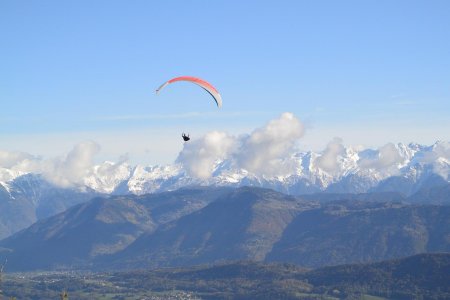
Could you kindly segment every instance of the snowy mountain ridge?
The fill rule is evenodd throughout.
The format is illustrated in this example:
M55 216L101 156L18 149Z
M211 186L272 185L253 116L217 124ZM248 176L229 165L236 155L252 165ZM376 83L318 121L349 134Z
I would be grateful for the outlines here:
M106 162L92 167L73 189L89 189L99 193L112 194L142 194L173 190L187 186L195 185L228 186L242 186L247 185L265 187L292 194L299 194L325 191L332 192L358 193L372 191L382 184L386 187L385 181L391 178L400 178L409 186L420 182L432 175L437 175L444 181L449 181L450 151L450 142L437 142L430 146L415 144L388 144L376 150L349 147L345 147L340 144L330 144L322 153L310 152L298 152L282 159L283 166L288 166L288 172L280 175L256 174L239 167L230 159L216 160L211 176L205 179L200 179L188 173L181 162L177 162L172 165L160 166L131 166L125 162ZM8 192L12 185L26 173L0 167L1 183Z

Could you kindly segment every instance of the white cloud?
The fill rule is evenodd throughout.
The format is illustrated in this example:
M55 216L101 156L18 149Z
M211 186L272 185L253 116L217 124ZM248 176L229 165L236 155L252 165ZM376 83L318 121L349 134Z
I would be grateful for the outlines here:
M27 159L33 159L33 156L27 153L15 151L7 152L9 151L1 151L0 149L0 168L11 168L21 162Z
M427 152L420 158L420 162L425 163L430 163L435 162L438 158L442 158L448 160L450 160L450 143L448 142L437 142L433 147L432 151Z
M359 167L365 169L375 169L381 171L392 169L396 169L397 165L404 162L404 158L400 155L399 151L393 143L389 143L379 148L375 153L374 151L374 155L365 157L361 157L358 162Z
M83 142L75 146L68 154L65 158L45 161L42 170L45 178L56 185L66 187L82 185L84 177L90 174L93 166L93 158L100 151L100 146L94 142L90 141L86 142Z
M178 160L190 175L196 177L204 179L210 177L213 171L214 164L217 160L230 159L232 164L239 168L243 168L257 175L266 175L270 176L283 175L292 170L293 164L289 157L293 152L297 140L302 136L304 131L303 126L299 120L291 113L284 113L277 119L270 121L266 126L256 129L249 135L245 135L237 137L231 136L223 132L219 132L215 131L207 134L202 138L185 144L184 148L180 154Z
M241 137L239 142L240 146L238 150L234 155L234 161L238 166L258 175L266 175L270 176L283 175L292 171L292 161L290 161L290 155L293 154L296 143L304 134L304 125L291 113L283 113L279 118L271 121L264 127L255 130L249 136Z
M156 142L151 144L153 156L158 146L165 153L178 153L177 161L190 176L201 179L208 179L213 175L217 162L226 160L227 165L240 169L244 169L258 176L274 177L292 174L296 169L297 160L293 156L298 150L298 142L304 133L304 125L291 113L283 113L282 115L263 126L243 135L233 135L220 131L212 131L199 138L184 144L183 149L179 152L181 143L177 132L173 131L168 136L149 131L147 136ZM63 187L73 187L84 186L87 179L89 183L114 182L129 176L128 156L122 156L117 163L107 162L94 165L94 159L99 153L100 147L96 142L88 141L76 145L66 156L52 158L44 158L17 151L0 151L0 181L8 181L23 173L33 173L40 174L51 183ZM391 175L398 171L398 166L405 164L406 155L391 142L376 150L345 149L340 138L334 138L313 162L319 169L334 175L347 168L357 168L380 172L385 175ZM441 142L434 145L432 151L427 151L413 158L420 163L431 163L435 168L435 172L447 179L450 156L450 147L448 142ZM118 151L134 151L137 147L128 143L133 140L143 140L130 133L127 139L112 137L106 140L106 144ZM60 153L60 143L52 143L52 151ZM359 159L356 166L354 158L358 155ZM166 141L172 142L171 147L167 147ZM136 151L129 156L134 158ZM150 156L149 152L144 154L146 156ZM176 135L177 139L172 138Z
M128 155L121 155L123 156L119 157L118 161L113 163L111 162L104 162L96 167L95 171L96 175L105 178L111 177L115 177L115 174L121 170L119 170L122 166L122 165L126 164L128 160Z
M317 158L315 162L316 165L323 170L329 173L334 173L339 171L340 167L338 161L338 157L345 154L345 148L342 143L342 139L336 137L330 142L329 142L327 146L323 152L322 155Z
M427 152L423 155L417 159L420 163L431 164L433 165L433 171L437 174L448 180L449 176L448 164L450 161L450 142L445 142L441 141L436 143L433 147L432 151ZM441 163L442 160L444 160L448 163Z
M213 171L214 164L218 160L227 158L230 152L235 147L235 138L232 137L223 132L215 131L208 133L200 139L186 143L177 160L177 161L181 163L186 170L191 176L206 179L210 177Z
M60 187L71 187L84 186L84 180L87 176L91 175L94 169L94 158L98 153L101 147L93 141L87 141L78 144L64 157L60 157L48 159L44 159L30 155L25 153L0 151L0 167L4 168L0 175L0 181L7 181L13 178L15 173L19 174L26 173L31 173L40 174L51 183ZM126 161L126 157L120 159L118 163L110 165L104 163L97 168L96 172L101 175L107 173L111 173L118 172L118 168Z

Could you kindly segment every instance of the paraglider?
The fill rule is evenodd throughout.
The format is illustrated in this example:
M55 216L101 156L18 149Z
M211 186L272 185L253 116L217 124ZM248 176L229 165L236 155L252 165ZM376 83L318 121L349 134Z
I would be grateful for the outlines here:
M190 140L189 133L187 136L183 133L182 132L182 137L184 141L189 141Z
M222 100L221 96L215 87L213 86L208 82L202 79L190 76L180 76L182 77L177 77L170 80L161 85L156 91L156 95L157 94L164 88L168 85L172 83L180 81L184 81L191 82L200 86L201 87L211 95L219 109L222 105ZM186 136L183 132L182 137L185 142L190 140L190 139L189 135Z

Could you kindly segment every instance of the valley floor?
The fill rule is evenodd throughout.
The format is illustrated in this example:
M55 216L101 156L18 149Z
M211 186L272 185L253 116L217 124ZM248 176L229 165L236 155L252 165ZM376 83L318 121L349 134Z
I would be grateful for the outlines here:
M62 291L68 291L69 299L128 299L132 300L153 299L318 299L363 299L368 300L391 299L450 299L450 253L439 254L423 254L401 259L368 264L346 265L309 270L288 264L267 264L251 262L239 262L210 266L201 266L186 268L171 268L154 270L104 273L80 273L70 272L9 274L4 278L3 285L4 296L19 299L59 299Z

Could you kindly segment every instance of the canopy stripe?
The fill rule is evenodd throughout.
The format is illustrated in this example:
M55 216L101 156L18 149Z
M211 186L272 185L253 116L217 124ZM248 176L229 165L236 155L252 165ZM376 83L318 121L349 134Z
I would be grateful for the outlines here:
M198 85L208 92L213 98L219 108L222 106L222 100L221 96L217 90L216 88L206 81L202 79L190 76L180 76L182 77L177 77L170 80L161 85L156 91L156 93L159 93L163 88L172 83L180 81L186 81L194 83Z

